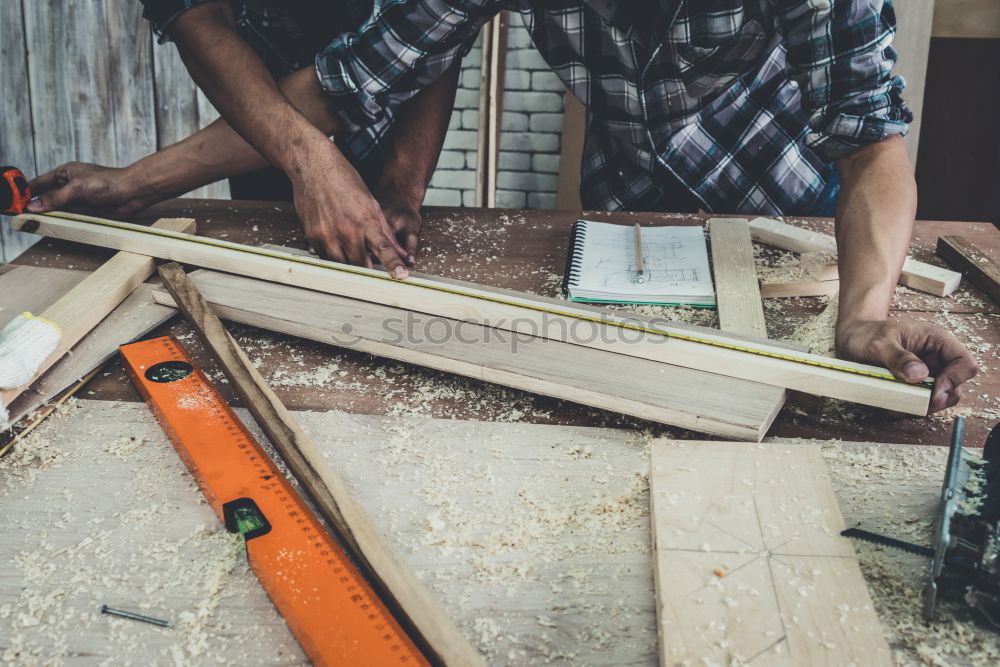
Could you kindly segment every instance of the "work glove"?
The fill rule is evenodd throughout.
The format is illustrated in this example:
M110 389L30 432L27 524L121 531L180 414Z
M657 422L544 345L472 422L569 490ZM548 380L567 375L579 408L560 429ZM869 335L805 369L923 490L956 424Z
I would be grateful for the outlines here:
M61 337L61 329L54 323L26 312L12 319L0 332L0 391L18 388L29 383L45 360L57 350ZM9 427L7 408L0 400L0 430Z

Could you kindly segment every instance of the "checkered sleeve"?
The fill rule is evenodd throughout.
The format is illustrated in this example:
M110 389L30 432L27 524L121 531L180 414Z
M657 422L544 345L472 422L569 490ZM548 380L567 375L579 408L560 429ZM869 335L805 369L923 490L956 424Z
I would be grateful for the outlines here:
M184 12L193 7L210 0L140 0L143 6L143 17L149 21L160 43L169 41L168 30L174 21Z
M316 57L315 64L320 82L330 101L351 131L382 120L386 110L408 99L437 79L458 58L469 52L482 26L501 9L497 0L384 0L376 3L372 16L354 33L347 33L336 38Z
M777 9L778 25L783 35L791 77L798 84L803 106L809 114L809 132L805 142L823 158L829 161L896 134L905 134L913 115L903 102L901 95L905 83L901 77L890 74L897 55L890 45L897 29L892 0L771 0Z

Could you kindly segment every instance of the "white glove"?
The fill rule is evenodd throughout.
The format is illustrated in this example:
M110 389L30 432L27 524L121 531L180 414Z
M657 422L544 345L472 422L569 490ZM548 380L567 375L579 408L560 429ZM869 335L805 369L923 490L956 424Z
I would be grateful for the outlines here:
M44 361L56 351L61 337L61 329L54 323L26 312L11 320L0 332L0 390L18 388L30 382ZM0 428L6 428L8 415L5 407L0 402Z

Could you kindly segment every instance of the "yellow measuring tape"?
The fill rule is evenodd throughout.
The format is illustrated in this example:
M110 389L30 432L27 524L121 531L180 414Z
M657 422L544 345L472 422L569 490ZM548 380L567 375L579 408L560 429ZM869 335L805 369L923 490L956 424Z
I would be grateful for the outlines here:
M897 379L889 371L873 368L859 368L852 365L839 363L835 358L804 358L791 353L705 338L689 333L667 332L637 323L611 320L577 311L565 310L550 304L528 303L498 295L489 295L464 291L458 287L424 280L420 282L394 279L384 272L305 256L294 255L222 240L193 235L152 227L63 212L52 212L43 215L101 226L204 245L352 274L412 287L432 290L584 321L613 326L623 329L646 333L772 358L905 384L910 384ZM933 383L924 381L922 385L929 386Z

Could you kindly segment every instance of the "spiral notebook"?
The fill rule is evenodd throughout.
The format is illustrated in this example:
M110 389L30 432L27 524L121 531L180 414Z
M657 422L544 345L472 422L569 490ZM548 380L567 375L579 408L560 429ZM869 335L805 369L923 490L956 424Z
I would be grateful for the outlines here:
M688 305L696 307L714 307L716 302L704 232L702 226L675 226L643 227L641 231L642 273L637 275L634 231L633 226L578 220L573 227L564 285L569 300L583 302L676 305Z

